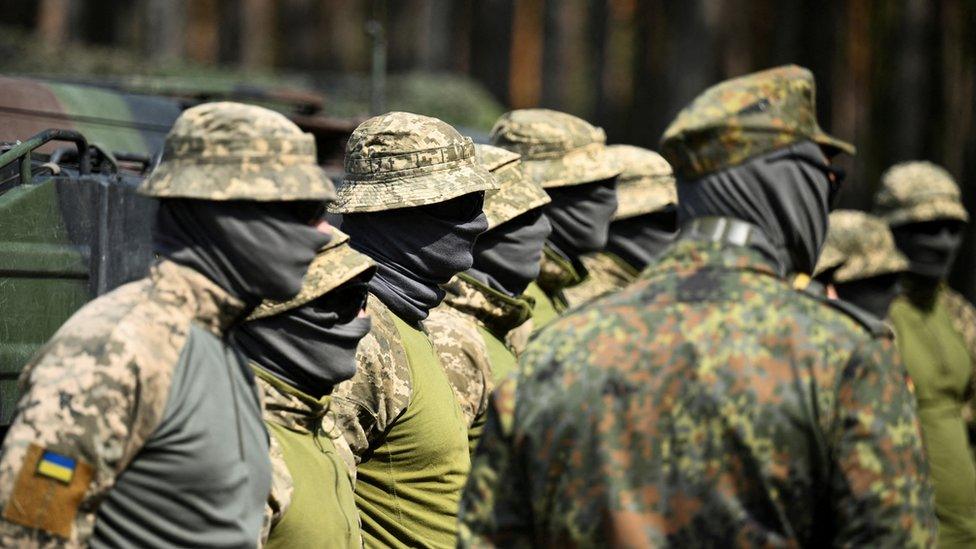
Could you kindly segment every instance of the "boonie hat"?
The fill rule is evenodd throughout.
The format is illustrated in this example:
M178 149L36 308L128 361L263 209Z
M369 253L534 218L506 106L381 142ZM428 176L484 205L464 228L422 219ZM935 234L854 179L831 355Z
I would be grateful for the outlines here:
M883 174L881 180L882 185L875 198L873 212L887 222L891 227L911 223L946 219L968 222L969 216L962 203L959 188L950 174L943 168L933 163L925 161L913 161L894 165Z
M313 135L303 132L282 114L262 107L231 102L215 102L202 104L186 110L178 117L166 138L161 162L139 187L139 193L155 197L215 200L290 201L305 200L314 201L335 199L334 185L316 163L316 149Z
M522 156L523 170L526 177L546 188L576 185L608 179L616 176L621 172L606 151L606 135L604 131L573 115L547 109L521 109L506 113L496 122L490 134L491 144L518 153Z
M494 177L476 161L473 142L470 138L464 137L448 124L436 118L404 112L391 112L365 120L353 131L347 144L344 164L346 173L337 190L337 200L328 206L330 213L370 212L434 204L467 194L497 188Z
M618 178L616 188L618 207L612 220L625 219L654 212L663 208L677 203L677 194L673 172L670 165L661 155L651 150L629 145L610 145L608 151L622 171Z
M495 176L499 186L497 190L487 191L483 208L487 218L489 230L524 213L549 203L551 200L543 188L536 182L523 177L520 156L516 153L491 145L475 144L476 157L479 163L487 169Z

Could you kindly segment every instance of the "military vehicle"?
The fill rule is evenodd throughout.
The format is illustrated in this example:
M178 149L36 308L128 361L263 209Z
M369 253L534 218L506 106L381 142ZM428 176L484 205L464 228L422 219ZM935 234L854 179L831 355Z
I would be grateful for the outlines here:
M279 90L167 88L161 84L132 93L121 88L0 76L0 432L9 421L18 398L17 381L20 371L34 353L78 308L97 296L144 275L152 260L151 233L156 203L135 193L136 187L157 162L167 133L182 110L203 101L227 99L258 103L278 109L317 138L320 163L334 175L339 175L345 139L359 121L329 118L320 113L322 101L312 95Z

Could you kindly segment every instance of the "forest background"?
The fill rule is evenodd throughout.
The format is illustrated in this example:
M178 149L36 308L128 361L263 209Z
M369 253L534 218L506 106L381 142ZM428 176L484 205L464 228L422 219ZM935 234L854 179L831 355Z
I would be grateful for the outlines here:
M706 87L722 79L788 62L811 68L817 77L819 118L827 131L857 144L858 156L840 162L849 173L840 206L867 209L884 169L898 161L927 158L946 167L960 183L968 210L976 214L976 0L244 0L0 0L0 72L90 78L148 74L302 86L325 94L325 113L339 117L365 116L378 109L403 109L437 115L482 138L500 112L514 108L542 106L571 112L605 128L611 141L655 148L663 130L681 107ZM976 226L972 224L951 281L973 301L976 296ZM379 81L369 75L377 63L386 66Z

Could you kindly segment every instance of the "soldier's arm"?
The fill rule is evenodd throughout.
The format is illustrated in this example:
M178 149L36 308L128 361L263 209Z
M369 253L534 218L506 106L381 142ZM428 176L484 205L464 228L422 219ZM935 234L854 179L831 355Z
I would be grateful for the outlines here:
M84 545L92 534L99 502L114 483L117 475L135 455L159 420L169 385L169 372L145 373L124 343L111 338L97 342L99 349L80 339L62 337L49 343L25 372L21 381L23 396L18 403L16 415L5 440L0 458L0 506L3 510L3 519L0 523L0 547Z
M897 355L891 338L884 337L868 341L854 353L843 370L838 388L834 428L830 438L833 455L831 497L837 533L833 545L851 545L884 547L927 546L933 545L936 531L932 490L923 448L914 395L910 391L906 372Z
M519 461L513 449L512 424L514 409L515 387L514 379L510 378L499 385L491 396L487 418L481 440L473 457L471 471L460 503L458 547L532 547L532 534L531 507L524 497L524 475L519 468Z
M284 457L282 450L273 433L269 433L269 453L272 469L272 481L270 493L266 501L260 535L259 546L264 546L267 542L271 532L281 520L290 505L293 492L293 480Z
M353 454L357 465L362 461L364 455L373 447L381 443L386 431L407 408L412 393L410 372L405 356L394 355L387 342L379 341L375 333L371 332L360 343L357 353L357 371L354 377L337 385L333 391L330 414Z

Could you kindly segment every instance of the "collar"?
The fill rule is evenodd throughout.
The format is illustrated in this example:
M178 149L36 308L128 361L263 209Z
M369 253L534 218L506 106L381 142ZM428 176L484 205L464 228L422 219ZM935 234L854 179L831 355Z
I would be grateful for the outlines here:
M297 432L317 435L322 433L322 420L328 410L331 403L331 396L327 395L320 399L316 399L292 387L265 370L251 363L259 387L261 391L265 409L264 414L267 419L286 428Z
M741 247L748 247L764 254L775 268L777 275L781 278L786 277L789 260L783 256L785 252L773 245L766 234L756 225L733 217L712 216L691 219L681 227L681 237L696 240L725 243Z
M534 298L524 295L511 297L484 284L469 275L463 273L454 277L442 287L446 292L444 303L461 312L475 318L499 339L503 339L508 332L521 325L531 316L534 303Z
M218 337L222 337L229 328L244 318L247 312L247 306L243 301L233 296L202 274L192 269L167 260L162 260L150 267L149 279L151 288L150 292L154 299L190 312L193 319Z
M547 294L551 296L560 292L564 289L578 284L583 280L585 273L579 273L572 263L550 245L546 244L543 249L543 254L540 263L540 273L537 279L538 286Z
M704 269L750 271L782 279L777 262L755 248L724 241L703 240L683 235L668 252L664 255L659 262L643 272L640 278L644 279L658 276L665 271L689 273Z

